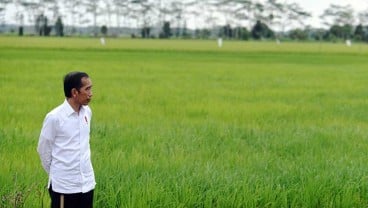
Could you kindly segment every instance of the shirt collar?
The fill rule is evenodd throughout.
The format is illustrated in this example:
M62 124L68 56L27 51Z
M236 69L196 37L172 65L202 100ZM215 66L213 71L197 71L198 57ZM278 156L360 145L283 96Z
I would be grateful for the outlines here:
M74 113L76 112L74 110L68 102L67 99L65 99L63 104L65 111L66 115L69 116L73 114Z
M65 111L66 115L69 116L73 114L74 113L78 113L76 112L75 112L71 105L68 103L67 99L65 99L63 104ZM85 110L85 106L81 105L80 112L83 112Z

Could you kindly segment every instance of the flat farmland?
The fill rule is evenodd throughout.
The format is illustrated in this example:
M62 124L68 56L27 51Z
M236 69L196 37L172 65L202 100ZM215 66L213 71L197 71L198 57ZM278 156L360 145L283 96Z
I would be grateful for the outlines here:
M289 43L224 41L223 48L218 48L215 40L164 40L106 39L106 45L101 45L98 38L74 38L0 37L0 207L49 207L49 197L46 189L47 177L41 166L36 149L43 120L47 112L64 101L62 81L63 75L70 71L85 71L90 75L93 85L91 140L92 159L97 183L95 191L95 207L367 207L368 201L368 45L354 43L350 48L341 43Z

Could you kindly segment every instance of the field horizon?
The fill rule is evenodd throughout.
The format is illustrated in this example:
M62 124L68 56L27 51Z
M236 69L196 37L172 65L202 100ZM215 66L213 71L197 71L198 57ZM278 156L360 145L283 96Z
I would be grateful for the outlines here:
M98 38L74 38L0 37L0 163L0 207L49 207L49 198L46 188L47 176L42 169L36 150L41 127L45 114L63 102L62 77L69 71L82 70L89 74L93 83L91 142L92 159L96 177L95 207L365 207L368 203L368 171L366 167L368 147L368 113L367 109L368 55L368 44L353 44L350 48L341 43L291 43L224 41L223 48L218 48L216 41L184 40L159 40L107 39L106 45L101 45Z

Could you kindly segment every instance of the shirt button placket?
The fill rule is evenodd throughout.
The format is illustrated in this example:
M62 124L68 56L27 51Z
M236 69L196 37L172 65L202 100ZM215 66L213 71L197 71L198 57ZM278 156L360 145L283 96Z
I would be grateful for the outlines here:
M81 146L82 142L82 135L83 121L83 117L81 112L79 115L79 143L78 141L79 147L79 166L80 170L81 184L81 192L83 192L84 178L82 168L82 144Z

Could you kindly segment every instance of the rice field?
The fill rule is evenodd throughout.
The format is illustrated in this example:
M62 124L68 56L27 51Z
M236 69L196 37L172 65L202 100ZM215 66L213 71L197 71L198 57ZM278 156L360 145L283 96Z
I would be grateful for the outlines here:
M68 72L77 70L86 71L92 79L94 96L90 106L93 111L91 134L92 159L96 176L95 207L319 207L368 207L368 87L368 45L354 43L350 48L341 43L289 43L224 41L223 48L218 48L215 40L163 40L107 39L104 46L95 38L74 38L0 37L0 207L49 207L49 197L46 189L47 177L41 166L36 149L44 115L63 101L62 77Z

